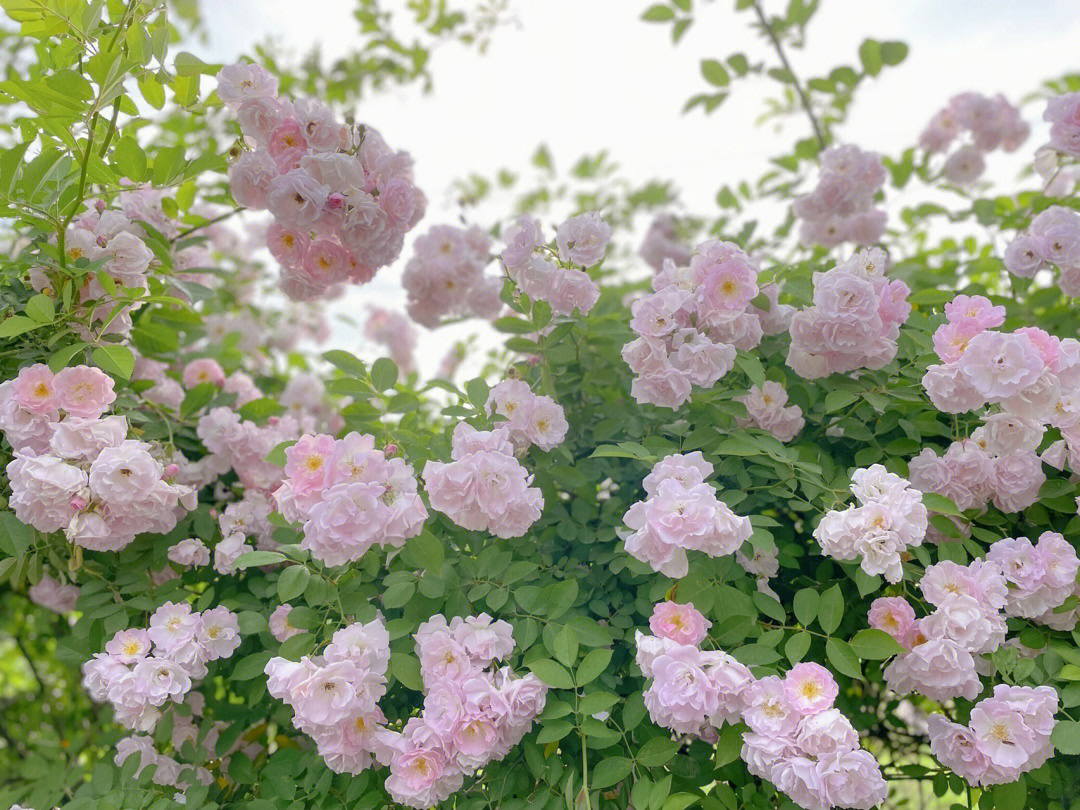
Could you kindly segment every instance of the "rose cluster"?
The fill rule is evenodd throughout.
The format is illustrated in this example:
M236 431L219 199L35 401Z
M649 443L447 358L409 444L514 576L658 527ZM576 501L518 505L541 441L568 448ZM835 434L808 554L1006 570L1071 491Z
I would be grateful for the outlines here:
M429 328L436 327L444 317L466 317L473 316L490 320L498 315L503 306L500 296L502 281L497 275L485 275L484 270L489 261L491 244L486 232L475 226L466 229L440 224L415 240L413 255L406 264L402 277L402 284L408 296L407 312L412 319Z
M192 687L192 682L207 676L207 663L231 656L241 642L236 615L224 607L194 613L188 603L166 602L151 615L148 629L135 628L118 631L105 646L105 652L96 654L83 665L83 686L94 701L112 704L115 719L126 728L146 732L152 731L167 703L181 703Z
M38 582L28 588L27 594L31 602L59 614L65 614L74 610L80 593L79 587L71 584L64 584L45 572Z
M390 768L385 786L396 802L417 808L428 808L460 789L464 778L494 759L501 759L518 744L544 706L547 687L532 674L517 679L507 667L492 672L493 662L506 659L515 648L510 624L484 615L449 621L439 614L420 626L414 638L426 696L421 714L408 720L400 732L390 729L377 703L386 691L386 673L390 657L389 636L381 619L350 625L337 631L322 655L294 662L276 656L267 663L268 691L293 709L295 727L314 738L318 753L335 772L357 774L377 763Z
M1004 412L984 416L984 424L973 432L970 439L953 442L941 457L930 448L925 448L909 462L909 475L913 485L923 492L932 492L951 498L960 510L985 508L990 501L1003 513L1019 512L1031 506L1038 498L1039 491L1046 479L1037 450L1045 429L1037 422Z
M792 208L794 215L801 220L800 238L804 245L821 245L832 247L844 242L866 245L876 243L884 231L886 219L885 211L874 206L874 197L884 184L886 172L879 155L873 152L863 151L853 145L839 145L824 151L820 156L821 171L818 183L813 192L797 199Z
M805 379L817 379L833 373L844 373L864 368L879 369L892 361L896 354L899 328L908 318L911 308L907 300L910 290L903 281L887 279L887 256L881 249L867 249L859 252L846 261L823 273L813 273L813 305L793 315L790 326L791 340L786 364Z
M733 398L746 407L747 416L736 420L738 427L756 427L768 432L781 442L790 442L802 429L805 423L802 410L798 405L787 406L788 396L787 391L781 383L772 380L764 382L761 386L753 385L747 393Z
M1076 590L1080 560L1074 547L1059 533L1047 531L1042 533L1035 544L1025 537L1002 539L992 544L987 553L987 560L999 566L1009 586L1004 610L1007 615L1029 619L1059 629L1072 629L1076 621L1075 615L1065 614L1059 618L1053 610L1062 605Z
M742 758L751 774L767 780L806 810L828 810L835 807L869 810L887 798L888 789L874 756L860 748L857 733L847 718L833 706L839 690L833 676L816 663L799 663L782 678L773 675L756 680L748 668L723 651L702 651L699 646L710 625L692 604L679 605L669 602L657 606L649 622L655 636L636 631L638 665L650 683L643 697L652 721L681 735L716 740L717 729L725 723L745 723L750 729L743 736Z
M1071 338L1059 339L1036 327L1023 327L1010 333L995 330L1004 322L1004 307L996 306L983 296L958 295L944 308L947 320L934 334L934 349L943 363L928 366L922 384L935 407L944 412L959 413L975 410L989 404L999 404L1004 411L1026 418L1047 422L1054 418L1060 401L1080 388L1080 341Z
M386 673L390 657L389 637L381 618L366 623L356 622L337 630L321 655L314 657L303 656L298 663L281 657L271 658L265 666L268 693L293 709L293 726L312 737L318 753L335 772L357 774L371 766L380 753L380 737L386 733L384 716L377 703L386 691Z
M922 501L922 492L911 487L908 481L886 470L882 465L855 470L850 488L859 505L850 505L843 511L831 510L821 520L812 533L825 555L843 561L859 558L861 569L869 575L883 575L887 581L897 583L903 578L902 555L907 548L922 545L928 526L928 511Z
M506 246L501 257L507 273L521 291L533 300L542 300L549 303L553 312L560 315L570 315L576 310L586 315L599 299L599 288L584 270L602 261L612 230L595 211L567 219L556 230L556 251L548 247L539 222L529 215L521 215L504 236ZM557 255L558 263L538 254L537 250Z
M145 231L123 212L113 209L106 209L103 202L76 217L66 232L63 249L69 262L75 262L84 259L89 262L102 262L99 272L87 274L77 292L79 303L99 302L92 310L92 322L106 322L101 333L126 335L131 332L133 306L101 305L101 302L115 297L118 287L144 291L148 289L147 275L152 263L156 261L154 254L144 241ZM52 284L41 268L32 268L29 275L31 285L40 292L50 291ZM111 280L115 289L106 289L99 273ZM90 332L80 325L77 330L88 340Z
M292 102L277 97L277 79L258 65L238 63L222 68L218 75L217 95L237 116L245 139L256 148L243 151L229 169L230 188L237 203L255 210L268 209L275 219L267 234L267 247L283 268L278 286L293 300L308 300L323 297L343 282L367 283L377 269L394 261L401 252L405 234L422 218L426 205L425 197L413 182L412 161L407 153L392 150L376 130L366 127L351 128L338 121L330 109L316 100L300 99Z
M890 634L906 651L897 655L883 672L888 687L900 694L915 692L939 701L960 697L973 700L982 690L978 672L983 663L980 656L995 651L1005 640L1007 629L1001 610L1006 600L1007 585L999 567L993 562L975 560L966 566L945 560L928 567L919 583L924 599L936 609L929 615L918 619L909 602L903 597L879 597L872 604L868 614L869 625Z
M963 142L947 157L942 171L949 182L959 186L967 186L976 181L985 171L984 155L999 148L1010 153L1017 150L1029 136L1030 129L1020 116L1020 112L1001 95L991 98L975 92L967 92L952 97L946 106L936 113L920 136L919 143L929 153L946 153L959 138Z
M533 478L515 457L510 426L500 424L490 431L480 431L461 421L453 432L451 462L428 461L423 471L424 484L432 508L444 514L455 524L472 531L488 531L501 538L522 536L542 513L544 498L539 488L531 486Z
M1044 120L1051 123L1049 146L1057 151L1073 157L1080 157L1080 91L1061 95L1049 100L1043 115Z
M494 413L504 417L507 421L498 423L499 427L508 427L510 440L516 449L523 450L534 444L544 451L548 451L559 445L565 437L568 427L562 407L549 396L533 394L527 383L521 380L509 379L500 382L491 389L485 405L486 412L490 415Z
M653 570L673 578L683 578L688 572L687 550L698 550L713 558L734 554L753 533L749 518L737 515L717 497L716 490L706 481L715 468L697 451L690 453L669 455L655 465L642 483L648 497L631 506L623 518L624 522L632 531L620 530L627 553L650 566Z
M407 721L401 733L388 731L384 738L390 774L384 785L394 801L415 808L430 808L460 788L464 777L471 776L490 762L503 759L514 746L518 745L544 707L548 687L533 674L516 677L508 666L493 670L495 660L506 660L515 647L510 624L483 614L473 617L455 617L448 623L441 614L420 625L415 637L415 650L420 662L425 695L422 714Z
M1061 206L1051 206L1034 217L1028 229L1016 235L1006 248L1004 255L1005 267L1012 273L1023 278L1032 278L1041 270L1054 266L1060 270L1057 281L1063 294L1070 297L1080 297L1080 214L1071 209Z
M196 426L197 435L213 458L204 464L214 464L221 474L233 468L243 486L266 491L273 490L282 479L282 468L266 459L272 450L283 442L297 439L301 432L299 420L288 414L278 417L272 417L263 424L244 419L229 407L218 406L200 417Z
M652 280L653 292L638 299L631 306L631 329L639 336L622 348L622 357L636 375L630 392L638 402L676 409L690 399L692 384L709 389L733 367L737 348L750 351L760 343L766 327L765 319L751 303L759 294L757 264L734 243L712 240L699 244L687 267L678 267L669 261ZM768 314L782 317L773 306Z
M288 521L303 522L302 548L310 551L313 558L331 566L341 565L358 560L374 545L402 547L407 539L419 533L428 515L417 486L412 467L400 458L387 458L385 452L376 448L373 436L351 432L340 440L324 434L303 436L286 450L285 479L273 494L278 509Z
M648 229L638 252L647 264L657 273L661 272L667 259L677 266L685 266L689 264L692 255L690 250L679 238L674 218L666 214L662 214L655 217Z
M928 721L931 750L939 762L974 785L987 786L1015 782L1022 774L1039 767L1054 753L1050 737L1056 723L1054 716L1058 710L1058 694L1051 686L1022 687L999 684L994 687L993 696L980 701L972 708L968 725L964 726L951 721L941 714L932 714Z
M417 341L417 333L409 319L401 313L374 306L369 306L369 314L364 324L363 331L365 338L385 348L390 358L402 372L409 373L415 369L414 353Z
M10 506L19 520L45 533L63 530L70 542L94 551L115 551L126 547L142 532L165 533L174 528L179 517L196 506L194 488L174 482L175 470L166 468L155 455L153 446L127 438L128 426L125 416L104 414L114 400L113 379L98 369L85 366L68 367L55 374L43 363L22 368L15 379L0 384L0 427L16 452L6 469L11 488Z

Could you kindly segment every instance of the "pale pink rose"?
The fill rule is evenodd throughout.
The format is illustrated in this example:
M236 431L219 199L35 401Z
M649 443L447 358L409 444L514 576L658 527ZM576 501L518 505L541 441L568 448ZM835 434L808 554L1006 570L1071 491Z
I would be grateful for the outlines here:
M54 375L47 365L39 364L22 368L11 385L11 397L23 408L35 414L55 418L60 402Z
M648 624L655 635L686 645L698 645L706 636L708 629L712 624L691 603L681 604L671 601L656 604Z
M915 622L916 614L908 601L902 597L882 597L874 600L869 611L868 620L871 627L881 630L887 633L900 643L903 644Z
M277 78L258 65L245 63L236 63L222 68L217 75L217 94L227 106L235 109L246 100L276 96L278 84Z
M704 670L701 652L693 646L677 646L658 656L652 663L653 683L644 694L645 705L654 722L679 733L690 734L697 733L710 716L716 712L720 704L716 686Z
M832 707L838 692L838 687L831 673L823 667L813 662L803 662L794 666L786 675L784 681L784 694L793 709L803 715L813 715Z
M82 365L63 369L56 376L54 382L60 407L72 416L87 418L98 418L116 398L113 379L99 369Z
M182 377L184 387L189 389L204 383L209 383L221 388L225 381L225 374L219 363L211 358L201 358L189 362L184 367Z
M267 209L269 195L273 181L279 176L278 167L267 151L259 150L254 152L243 152L229 168L228 173L229 184L233 197L239 205L255 210Z

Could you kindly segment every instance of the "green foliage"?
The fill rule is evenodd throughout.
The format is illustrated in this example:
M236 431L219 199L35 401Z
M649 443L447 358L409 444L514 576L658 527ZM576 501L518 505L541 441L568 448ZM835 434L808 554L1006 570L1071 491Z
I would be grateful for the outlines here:
M288 412L281 392L295 371L318 371L344 429L372 434L420 471L428 460L449 458L449 429L462 418L483 429L494 425L485 407L490 384L510 374L563 405L571 427L563 444L546 454L533 447L523 459L545 497L544 515L523 537L505 540L462 529L438 513L401 549L370 551L355 565L326 567L302 548L299 527L273 513L275 548L246 551L231 575L170 565L165 551L182 538L222 541L217 515L244 487L230 472L167 535L144 535L119 552L87 552L0 511L0 802L79 808L175 808L174 791L112 758L125 731L79 687L79 669L117 630L140 626L165 601L189 601L197 611L221 605L237 613L243 644L230 659L213 662L204 681L205 715L191 719L200 736L220 734L210 762L170 736L171 714L154 735L157 745L185 765L208 765L214 782L186 789L187 808L375 808L389 805L380 770L353 776L333 773L292 725L290 710L267 694L263 668L273 655L295 660L316 653L339 627L383 614L391 641L388 693L380 704L392 725L418 713L423 686L411 636L428 617L490 614L514 626L513 670L534 673L552 688L542 718L505 760L485 766L446 806L590 810L760 810L791 805L770 786L750 776L738 758L744 726L725 726L715 744L677 740L648 720L633 642L659 600L692 601L712 622L708 644L728 651L762 677L806 660L827 664L840 681L839 705L897 785L897 807L907 800L901 781L926 781L942 809L963 799L985 810L1060 810L1078 795L1080 636L1011 618L1009 628L1025 649L1002 648L993 660L1000 683L1055 685L1065 710L1053 734L1058 756L1014 784L973 790L936 764L882 679L882 668L901 648L887 634L866 627L867 607L879 595L908 595L924 568L940 558L968 562L999 538L1057 531L1077 541L1076 482L1052 470L1037 504L1022 514L961 512L947 497L926 494L935 529L957 541L915 549L898 586L822 556L810 534L822 514L846 502L850 469L880 463L901 474L921 447L942 448L975 427L976 418L941 415L926 399L919 380L933 358L931 336L954 293L985 294L1008 309L1007 328L1036 323L1058 335L1077 334L1076 309L1054 289L1007 278L998 255L1001 240L1057 200L1032 190L1011 196L966 196L905 207L887 238L897 261L892 273L915 291L895 360L881 369L809 383L786 366L787 336L768 337L721 381L676 412L635 403L620 349L631 337L626 297L645 288L621 273L625 250L594 271L604 292L588 316L560 317L506 285L503 298L512 313L493 322L504 341L481 377L423 382L385 357L368 362L337 348L316 357L210 332L210 316L243 314L262 319L268 335L288 320L263 299L250 304L240 285L259 265L217 252L207 271L228 281L210 288L177 274L175 252L205 243L208 228L236 212L222 175L231 141L207 121L218 102L203 80L219 67L169 49L178 37L176 9L140 0L2 0L25 69L4 72L0 210L15 238L0 262L0 379L9 380L26 364L93 364L111 375L133 435L195 461L207 455L195 427L211 407L235 405L235 396L210 383L191 386L175 409L156 403L136 373L136 355L178 366L195 355L213 357L228 371L251 370L263 395L236 409L241 419L263 425ZM793 250L790 219L769 232L755 219L754 205L791 198L865 81L906 58L903 42L869 40L823 77L794 76L785 55L802 44L818 3L795 0L773 18L757 2L735 3L776 56L757 64L739 52L700 63L707 90L687 105L714 111L743 77L763 76L779 90L766 117L806 115L812 131L764 177L718 190L718 214L686 217L676 223L680 242L711 235L730 239L763 257L763 280L783 283L783 304L808 305L814 275L835 263L824 250ZM651 466L669 453L699 451L716 466L713 482L725 502L752 520L754 532L742 553L776 550L780 570L767 594L734 560L693 555L688 575L676 582L627 556L617 533ZM330 66L313 57L293 72L264 49L259 55L292 90L342 102L406 81L429 81L428 52L433 43L453 39L482 48L503 7L489 2L471 16L445 2L410 2L404 14L423 31L417 43L404 45L389 6L363 0L356 11L363 38L354 55ZM65 244L69 226L96 199L114 202L127 180L161 191L162 215L183 226L170 236L143 222L157 264L146 289L129 289ZM621 239L642 213L673 206L678 194L669 182L630 183L605 151L584 157L560 180L551 152L540 146L515 210L602 209ZM783 383L808 424L790 444L738 424L746 409L734 398L769 379ZM26 599L46 573L81 588L71 623ZM688 0L671 0L646 7L641 17L682 37L699 9ZM936 179L913 148L887 161L894 190ZM522 175L506 170L458 184L466 205L514 188ZM279 643L269 631L269 614L287 602L296 635ZM133 312L130 341L111 333L99 307ZM943 225L977 226L978 237L932 236ZM269 464L285 465L286 441L267 454ZM1079 89L1077 77L1064 77L1047 89ZM916 710L937 711L934 702L913 697ZM966 717L971 702L958 700L949 710ZM92 286L103 292L88 304L80 294ZM218 218L196 203L226 206ZM187 9L179 24L199 24Z

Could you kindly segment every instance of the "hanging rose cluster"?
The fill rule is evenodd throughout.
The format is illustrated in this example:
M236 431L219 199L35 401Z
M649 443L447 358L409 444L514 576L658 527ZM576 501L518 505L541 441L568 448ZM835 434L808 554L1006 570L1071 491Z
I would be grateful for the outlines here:
M488 531L501 538L522 536L542 513L544 498L539 488L531 486L533 478L515 457L510 426L498 426L490 431L480 431L461 421L453 432L451 462L428 461L422 473L431 508L444 514L455 524L472 531Z
M919 583L923 598L936 609L928 616L918 619L908 600L902 597L879 598L872 603L868 616L870 625L891 635L907 651L897 655L883 672L888 687L900 694L916 692L939 702L960 697L972 700L983 690L978 673L982 655L996 650L1005 640L1007 629L1001 609L1005 605L1007 585L998 565L982 560L976 560L966 566L945 560L928 567Z
M387 458L385 452L376 448L373 436L351 432L340 440L324 434L303 436L286 450L285 479L272 494L280 512L290 522L304 522L302 548L310 551L313 558L331 566L341 565L358 560L374 545L402 547L407 539L418 535L429 514L419 494L412 467L400 458Z
M509 439L517 451L524 451L534 444L544 451L548 451L562 443L569 428L562 407L550 397L533 393L528 384L521 380L510 379L501 381L491 389L485 407L487 413L503 416L507 420L497 425L509 429Z
M164 533L173 530L179 517L196 506L196 490L173 481L176 471L161 464L150 444L127 438L128 426L125 416L103 416L115 398L112 379L99 369L86 366L69 367L55 374L45 365L39 364L22 368L15 379L0 384L0 427L16 452L6 469L11 488L10 506L19 520L45 533L63 530L71 542L94 551L120 551L143 532Z
M504 759L512 748L519 744L545 706L548 687L532 673L517 678L508 666L493 670L495 660L505 661L515 648L511 625L482 613L474 617L455 617L448 623L443 615L436 615L420 626L414 638L425 692L423 712L405 723L402 733L388 732L385 737L390 773L384 786L396 802L415 808L429 808L460 789L464 777L472 776L489 762Z
M790 326L791 340L786 364L805 379L817 379L833 373L844 373L864 368L879 369L892 361L896 354L899 328L908 318L911 308L906 299L911 291L903 281L887 279L887 255L877 248L861 251L828 271L813 275L813 305L793 315Z
M415 370L414 352L417 344L417 331L407 317L401 313L370 305L368 309L369 314L364 324L363 331L365 338L386 349L390 358L402 372L407 373Z
M506 245L501 257L508 275L521 291L533 300L543 300L550 304L553 314L570 315L576 310L586 315L599 299L599 288L584 270L598 264L603 258L612 230L595 211L565 220L556 230L556 251L547 246L539 221L528 215L522 215L504 234ZM545 257L545 253L557 257L557 262Z
M972 708L968 725L962 726L935 712L928 720L931 751L943 765L973 785L986 786L1016 782L1021 775L1042 766L1054 752L1050 737L1055 725L1059 702L1057 691L1051 686L1021 687L998 684L994 688L992 697L981 700Z
M969 439L953 442L941 457L932 448L925 448L909 462L909 475L913 485L923 492L932 492L951 498L960 510L985 509L991 501L1001 512L1010 513L1022 511L1034 503L1046 478L1037 449L1046 430L1038 422L1008 413L1000 412L984 416L984 424L975 430Z
M860 559L860 568L869 575L883 575L888 582L897 583L903 578L902 555L908 548L920 546L925 538L928 525L928 511L922 501L922 492L912 488L908 481L888 471L880 464L858 470L852 474L851 491L860 505L850 505L843 511L829 510L814 530L813 535L825 555L841 561Z
M503 280L498 276L485 274L484 270L490 259L491 240L485 232L476 226L466 229L439 224L415 241L412 256L406 265L402 277L402 284L408 296L407 311L412 319L429 329L435 327L446 317L477 317L490 320L496 318L503 307L500 295Z
M118 631L105 646L105 652L96 654L83 665L83 686L94 701L112 704L115 719L126 728L146 732L153 730L166 704L183 702L194 681L207 676L207 663L230 657L241 642L236 615L224 607L194 613L188 603L166 602L151 615L147 629L136 628Z
M356 774L372 766L380 751L380 735L387 733L383 725L386 721L377 701L386 693L386 673L390 657L389 636L381 619L377 618L367 623L357 622L337 630L321 655L313 658L304 655L298 663L281 657L272 657L265 666L268 693L293 708L293 726L314 738L318 753L335 772Z
M773 675L756 680L748 668L723 651L701 651L709 624L692 604L678 605L669 602L656 607L649 624L656 636L636 632L638 666L650 683L643 697L652 721L681 735L716 740L718 728L725 723L745 723L750 729L744 734L741 755L752 775L769 781L801 807L811 810L828 810L835 807L869 810L884 801L889 791L875 757L859 746L858 735L848 719L833 706L839 688L830 672L816 663L799 663L782 678Z
M832 247L845 242L868 245L878 242L885 228L886 212L874 206L874 197L882 187L886 178L886 172L878 153L861 150L853 145L839 145L824 151L820 156L821 171L818 183L813 192L796 200L792 208L794 215L801 220L800 238L804 245L821 245Z
M982 296L957 295L945 308L947 321L934 332L934 349L943 363L929 366L923 378L923 386L936 408L947 413L960 413L977 409L989 404L999 404L1003 410L1027 418L1048 420L1064 393L1080 388L1080 342L1072 338L1061 340L1036 327L1023 327L1009 334L995 330L1004 322L1005 310Z
M631 328L639 337L622 347L622 357L636 375L631 388L632 396L639 402L675 409L690 400L692 384L709 389L733 367L737 349L749 351L759 344L767 327L770 334L784 330L784 313L775 306L765 315L750 304L759 294L757 265L734 243L713 240L699 244L687 268L668 262L652 281L653 292L633 302Z
M787 405L788 397L787 391L781 383L769 380L759 386L753 385L746 394L734 397L735 401L741 402L746 408L748 416L736 418L736 423L740 428L751 427L759 428L770 433L781 442L790 442L802 429L805 424L802 409L797 405Z
M1030 129L1020 116L1020 112L1000 94L992 98L972 91L953 96L946 106L935 114L921 134L918 143L930 154L947 152L957 140L962 142L946 159L942 171L947 181L962 187L972 185L985 171L985 154L1000 148L1007 152L1016 151L1028 137Z
M1073 210L1062 206L1051 206L1034 217L1028 229L1016 235L1006 248L1003 258L1008 271L1023 278L1032 278L1041 270L1056 266L1059 271L1057 282L1062 294L1071 297L1080 297L1080 214Z
M749 518L737 515L717 497L716 490L706 481L715 468L696 450L692 453L669 455L655 465L643 482L647 497L631 506L622 520L633 532L620 531L627 552L660 573L673 578L685 577L688 571L687 550L698 550L713 558L734 554L751 536L752 528Z
M218 75L217 95L238 117L243 134L256 148L242 153L229 169L230 188L237 203L255 210L268 209L275 219L267 234L267 246L283 268L278 286L293 300L309 300L326 296L342 283L367 283L378 269L393 262L401 252L405 235L423 216L427 201L412 179L412 161L407 153L392 150L377 131L366 127L351 128L338 121L330 109L315 100L300 99L292 102L277 97L277 79L258 65L240 63L223 67Z
M293 725L314 739L318 753L335 772L357 774L377 763L390 768L385 787L396 802L417 808L429 808L461 788L463 779L494 759L502 759L523 737L545 705L547 687L532 674L517 679L507 667L491 672L494 661L506 659L515 648L510 624L484 615L450 620L438 614L420 626L414 637L426 696L421 714L408 720L401 732L389 729L377 702L386 692L386 672L390 656L389 637L381 619L351 625L336 632L322 655L295 662L275 656L266 665L269 693L293 708Z

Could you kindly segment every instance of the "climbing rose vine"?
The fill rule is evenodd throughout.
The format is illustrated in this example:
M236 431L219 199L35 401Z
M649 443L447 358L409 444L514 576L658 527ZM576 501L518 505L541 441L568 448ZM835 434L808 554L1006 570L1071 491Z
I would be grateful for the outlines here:
M781 16L757 1L735 4L767 50L706 60L687 113L713 112L752 75L780 90L766 108L796 139L763 176L717 189L715 210L691 212L672 181L628 181L606 153L585 155L565 173L542 145L528 173L499 167L433 190L396 121L355 122L367 94L420 78L430 90L429 50L447 40L484 47L501 5L359 3L356 53L327 66L316 53L298 63L269 45L226 66L175 49L200 33L197 3L4 1L0 177L0 807L281 810L388 807L529 810L901 810L1076 810L1080 787L1080 200L1080 76L1033 77L1026 101L966 91L904 116L909 149L852 140L846 112L908 53L904 43L868 39L823 76L795 75L788 52L804 46L817 3L790 3ZM651 4L643 18L680 39L695 19L695 3ZM416 40L400 39L402 15L418 27Z

